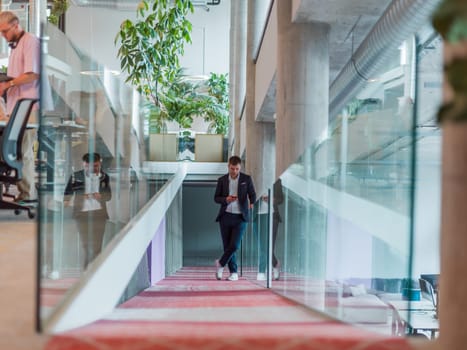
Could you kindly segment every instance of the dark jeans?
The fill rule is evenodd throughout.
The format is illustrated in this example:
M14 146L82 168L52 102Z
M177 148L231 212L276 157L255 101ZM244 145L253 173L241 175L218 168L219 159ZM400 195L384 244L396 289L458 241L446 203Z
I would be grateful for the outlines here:
M278 227L281 221L280 217L275 213L273 216L273 220L272 247L272 266L277 269L279 261L276 256L275 254L276 238L277 240Z
M236 252L240 245L241 240L246 228L247 222L243 221L241 214L235 214L225 213L220 219L219 223L220 227L223 244L224 253L223 254L219 261L220 265L224 267L227 263L230 273L236 273L237 271Z

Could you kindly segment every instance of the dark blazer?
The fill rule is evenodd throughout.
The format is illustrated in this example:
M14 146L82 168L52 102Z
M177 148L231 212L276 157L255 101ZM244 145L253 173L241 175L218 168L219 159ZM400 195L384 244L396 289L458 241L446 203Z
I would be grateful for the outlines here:
M248 221L249 217L249 203L255 203L256 199L256 195L254 187L253 182L250 176L240 172L239 177L238 186L238 190L237 194L238 198L239 206L242 213L242 217L244 221ZM216 190L214 198L215 202L221 204L216 220L218 222L224 214L226 210L228 204L225 197L229 196L229 174L226 174L219 178L218 177Z
M99 201L102 209L88 212L82 212L84 200L85 188L85 176L84 169L73 173L68 182L64 192L65 196L70 196L75 194L73 213L74 217L81 215L87 215L102 216L108 219L108 215L106 206L106 202L111 199L111 191L109 183L109 177L105 172L101 172L99 180L99 189L101 196Z

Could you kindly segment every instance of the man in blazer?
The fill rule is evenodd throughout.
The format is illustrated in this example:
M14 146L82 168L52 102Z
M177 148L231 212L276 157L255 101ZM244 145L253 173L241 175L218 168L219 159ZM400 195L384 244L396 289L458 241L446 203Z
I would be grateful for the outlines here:
M84 268L101 252L106 223L109 217L107 210L106 204L111 198L110 180L108 175L101 168L102 159L99 153L87 153L82 157L84 169L73 173L68 182L64 194L65 205L73 205L73 216L77 225L84 254Z
M229 158L228 167L228 173L218 179L214 198L215 202L220 204L219 212L215 220L219 222L224 252L220 259L216 260L216 278L220 281L225 265L228 265L230 273L228 280L233 281L238 280L236 254L249 219L249 212L256 200L256 195L253 182L250 176L240 172L241 168L241 159L237 156L233 156Z

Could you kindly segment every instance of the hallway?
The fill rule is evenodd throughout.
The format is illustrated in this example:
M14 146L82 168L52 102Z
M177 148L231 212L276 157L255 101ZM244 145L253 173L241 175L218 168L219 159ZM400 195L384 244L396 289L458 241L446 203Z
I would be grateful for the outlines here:
M403 350L411 348L405 338L391 338L366 331L334 321L318 313L313 312L296 303L274 293L243 278L236 282L218 281L213 278L213 268L205 267L190 268L185 267L172 276L168 277L121 305L105 318L87 326L53 336L46 347L47 350L72 349L80 350L115 349L129 349L133 350L152 349L301 349L393 349Z
M0 211L0 216L3 224L0 234L0 288L2 312L0 318L0 349L23 350L46 350L133 349L207 349L243 349L247 348L264 349L405 349L427 348L428 343L424 341L415 343L402 338L389 338L331 321L243 278L236 282L218 281L213 279L213 268L184 268L175 275L167 278L120 306L104 319L79 329L54 336L36 334L34 330L35 268L35 250L36 222L21 216L14 216L8 211Z

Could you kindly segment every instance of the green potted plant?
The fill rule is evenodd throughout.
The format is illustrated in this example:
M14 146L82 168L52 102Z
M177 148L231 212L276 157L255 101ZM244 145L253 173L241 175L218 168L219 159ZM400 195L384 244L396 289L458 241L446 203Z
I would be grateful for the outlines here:
M64 15L67 10L69 6L69 4L68 0L53 0L52 3L52 7L51 7L49 16L47 18L48 21L63 30L63 23L61 23L63 20L62 16Z
M167 122L172 121L178 124L182 132L188 134L195 116L202 117L209 125L209 132L225 135L227 131L229 114L228 91L228 85L226 74L219 74L211 73L209 80L203 84L195 84L185 78L179 64L179 56L183 54L185 43L191 42L191 33L192 27L186 15L194 10L191 1L182 0L172 1L165 0L153 1L144 0L138 5L136 22L125 20L122 24L114 42L120 45L118 51L122 71L128 75L126 81L132 84L147 100L144 109L149 122L150 142L154 134L167 134ZM182 138L190 136L183 134ZM154 147L150 143L150 150Z
M208 124L207 131L210 134L217 134L221 141L221 145L217 147L222 154L222 140L227 131L229 120L229 107L227 74L219 74L211 73L207 81L200 83L194 83L185 76L182 69L179 68L174 79L169 85L162 88L159 92L159 98L161 103L161 107L154 110L151 116L150 123L156 129L165 129L165 121L169 121L177 123L180 129L179 136L179 153L183 153L187 149L194 153L194 142L192 130L190 130L195 117L201 118ZM186 155L181 158L185 159Z
M203 118L209 125L207 134L197 134L195 142L195 161L216 161L220 162L224 160L224 154L223 150L225 146L224 138L227 133L229 124L229 111L230 107L227 74L221 74L211 73L206 83L207 91L201 114Z

